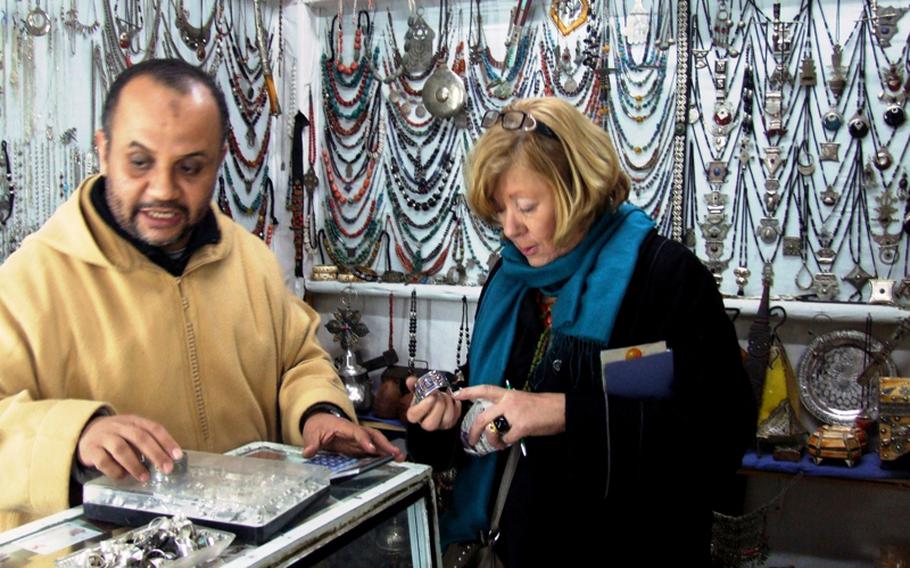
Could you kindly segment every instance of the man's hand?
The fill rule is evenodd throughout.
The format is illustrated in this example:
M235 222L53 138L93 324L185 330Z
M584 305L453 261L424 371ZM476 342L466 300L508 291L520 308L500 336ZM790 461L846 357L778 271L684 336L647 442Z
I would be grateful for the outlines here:
M167 474L172 471L174 459L180 459L183 454L178 444L162 425L150 420L134 415L116 415L95 417L84 428L77 445L77 458L84 467L94 467L109 477L119 479L128 474L140 481L145 482L149 480L149 473L140 460L142 455L160 471Z
M302 434L304 445L303 454L304 458L311 458L320 450L330 451L352 456L391 454L396 461L404 461L404 456L400 449L390 443L384 435L376 429L364 427L329 413L320 412L309 417L305 420Z

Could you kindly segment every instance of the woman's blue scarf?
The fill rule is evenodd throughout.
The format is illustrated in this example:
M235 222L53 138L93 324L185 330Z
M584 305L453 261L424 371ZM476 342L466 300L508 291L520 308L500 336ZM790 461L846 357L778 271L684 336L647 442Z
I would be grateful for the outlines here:
M504 386L504 375L512 347L521 302L528 290L541 289L546 295L558 297L552 312L552 337L567 336L606 345L635 266L641 243L655 225L644 210L624 203L614 213L606 213L596 220L580 243L568 253L541 267L531 267L513 243L505 242L502 252L502 265L487 284L482 301L478 308L469 360L470 385L486 384ZM494 453L481 458L469 457L468 463L459 473L455 484L452 507L443 517L441 524L443 547L451 543L477 540L480 533L489 529L488 512L498 454Z

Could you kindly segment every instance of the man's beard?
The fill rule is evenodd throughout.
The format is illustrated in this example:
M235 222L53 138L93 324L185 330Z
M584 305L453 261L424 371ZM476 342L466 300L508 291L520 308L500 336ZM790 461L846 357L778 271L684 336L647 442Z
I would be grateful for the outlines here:
M108 189L106 196L109 208L119 227L130 236L138 241L150 246L162 248L180 241L192 232L197 223L192 220L186 207L168 202L152 202L140 203L133 207L128 215L125 211L125 206L115 193ZM179 211L183 214L187 221L181 232L169 238L157 241L149 241L140 231L137 218L141 210L150 207L156 207L174 209Z

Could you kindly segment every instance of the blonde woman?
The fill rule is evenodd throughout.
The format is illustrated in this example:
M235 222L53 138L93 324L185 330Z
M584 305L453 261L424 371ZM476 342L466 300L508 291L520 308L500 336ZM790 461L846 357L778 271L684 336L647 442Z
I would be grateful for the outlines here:
M502 260L492 271L479 302L467 371L469 386L451 395L437 392L409 409L410 446L415 458L423 457L440 467L456 463L458 470L451 507L442 517L443 545L496 537L495 553L509 566L600 564L613 557L638 557L645 566L692 561L701 566L709 564L711 518L718 488L733 476L754 432L755 412L734 331L712 276L685 246L659 236L649 215L626 202L630 186L607 135L572 106L557 98L526 99L483 116L485 131L469 157L467 200L476 215L503 228ZM478 457L451 451L468 402L482 399L491 404L466 427L465 446L500 450L519 443L522 448L495 535L486 535L508 452L497 451Z

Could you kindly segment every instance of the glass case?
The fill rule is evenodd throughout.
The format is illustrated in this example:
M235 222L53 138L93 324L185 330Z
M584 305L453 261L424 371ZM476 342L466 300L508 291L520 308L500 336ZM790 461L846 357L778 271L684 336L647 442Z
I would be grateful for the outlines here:
M307 510L284 530L260 546L234 541L226 552L206 566L322 566L369 567L441 566L433 483L430 467L409 463L386 463L359 475L332 484L327 498ZM0 568L27 566L53 566L56 560L125 532L130 529L90 520L84 517L82 507L76 507L0 534Z

